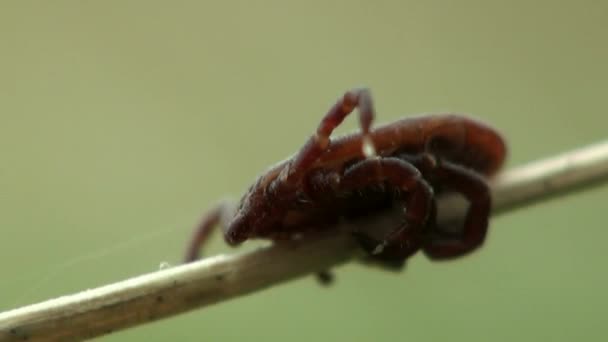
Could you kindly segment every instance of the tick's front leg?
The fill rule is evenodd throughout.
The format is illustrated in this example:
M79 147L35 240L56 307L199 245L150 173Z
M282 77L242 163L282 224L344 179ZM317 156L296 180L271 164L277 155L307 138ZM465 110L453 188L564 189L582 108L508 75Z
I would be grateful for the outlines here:
M234 214L235 210L235 204L231 201L223 201L206 213L203 216L193 233L188 244L188 247L184 259L185 262L191 262L197 260L199 257L202 246L207 242L213 231L218 225L222 227L224 231Z
M363 153L369 156L375 154L374 147L370 137L370 133L371 125L375 115L371 94L369 89L363 88L361 89L355 89L347 92L335 103L322 119L316 131L308 140L294 157L289 165L285 170L285 173L280 181L288 183L295 183L301 180L303 176L310 167L327 149L330 144L330 136L334 129L340 125L347 115L349 115L355 108L359 108L359 118L361 131L364 137Z

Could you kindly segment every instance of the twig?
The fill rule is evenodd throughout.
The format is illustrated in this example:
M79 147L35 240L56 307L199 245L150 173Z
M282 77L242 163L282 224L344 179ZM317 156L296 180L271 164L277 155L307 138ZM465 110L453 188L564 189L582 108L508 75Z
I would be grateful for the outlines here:
M266 247L250 252L212 257L193 263L140 276L109 285L5 312L0 314L0 341L15 341L19 340L40 341L58 340L69 341L90 338L155 320L264 289L277 284L321 270L328 269L351 259L358 249L348 236L335 233L308 240ZM529 204L608 180L608 142L602 143L507 171L492 181L495 215ZM440 203L441 220L457 219L463 213L456 199L446 199ZM376 225L381 218L375 218L370 222L357 223L357 226Z

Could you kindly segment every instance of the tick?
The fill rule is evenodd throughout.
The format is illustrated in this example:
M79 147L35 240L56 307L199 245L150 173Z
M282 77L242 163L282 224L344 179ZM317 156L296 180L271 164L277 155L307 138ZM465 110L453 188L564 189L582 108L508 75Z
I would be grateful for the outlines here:
M222 225L225 241L230 245L235 246L249 239L260 238L278 241L333 228L341 219L353 220L395 207L402 209L402 221L380 238L359 232L351 232L371 259L390 266L402 267L408 257L421 250L432 259L451 259L467 254L482 245L486 236L491 208L491 195L487 179L499 170L506 156L506 144L500 134L493 128L477 120L457 114L438 114L407 118L372 129L375 112L369 89L355 89L347 92L333 105L321 120L315 132L292 157L277 164L260 176L246 192L234 210L224 203L209 211L195 230L186 252L185 261L192 261L198 258L200 249L215 226ZM455 231L436 222L436 197L446 193L460 193L469 203L461 228ZM356 108L358 109L360 132L336 138L330 138L332 132ZM321 272L321 279L326 278L327 273Z

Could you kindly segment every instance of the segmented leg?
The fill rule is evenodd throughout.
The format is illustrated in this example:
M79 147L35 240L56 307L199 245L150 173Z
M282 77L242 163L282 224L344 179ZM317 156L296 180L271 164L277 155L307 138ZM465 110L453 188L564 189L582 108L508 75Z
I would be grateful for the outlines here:
M436 167L431 171L433 179L451 190L462 194L470 203L469 208L466 214L462 231L458 236L438 226L431 227L430 238L423 248L426 255L432 259L443 259L454 258L468 253L474 250L482 244L486 236L491 208L491 196L489 187L484 177L472 170L444 161L439 161Z
M368 156L375 154L374 148L369 134L372 122L375 116L371 94L367 88L356 89L346 92L331 108L322 119L315 133L308 140L293 158L291 164L285 170L286 174L279 181L287 183L293 183L299 181L312 164L317 160L328 147L330 143L330 135L355 108L359 108L359 114L360 126L364 140L363 153Z
M217 226L227 227L230 219L231 219L234 213L234 202L226 201L219 204L208 212L204 214L200 222L197 226L192 235L189 242L184 259L185 262L191 262L197 260L200 255L200 250L209 238L214 230Z
M396 158L377 158L366 159L346 170L340 184L340 191L352 191L386 182L398 189L404 203L405 215L405 223L388 234L383 241L378 241L364 235L357 235L363 248L380 259L397 261L402 263L406 258L420 249L423 237L422 233L432 208L433 191L422 177L420 172L409 162Z

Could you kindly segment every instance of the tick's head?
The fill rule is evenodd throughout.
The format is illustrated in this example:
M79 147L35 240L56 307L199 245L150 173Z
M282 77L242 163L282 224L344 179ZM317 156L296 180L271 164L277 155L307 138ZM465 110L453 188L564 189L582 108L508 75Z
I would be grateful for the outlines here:
M226 231L224 236L227 243L231 245L236 245L245 241L249 237L249 233L248 228L249 226L247 217L237 212L237 213L232 220L229 225Z
M262 192L255 183L241 199L238 205L234 216L225 233L225 239L229 244L234 245L241 243L251 237L259 236L259 232L267 225L267 220L269 216L269 209Z

